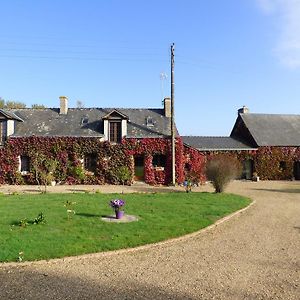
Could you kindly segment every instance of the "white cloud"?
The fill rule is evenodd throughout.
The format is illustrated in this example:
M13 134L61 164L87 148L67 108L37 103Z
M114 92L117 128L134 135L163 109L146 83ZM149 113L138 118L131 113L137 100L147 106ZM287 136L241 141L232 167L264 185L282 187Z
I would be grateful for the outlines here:
M263 12L270 15L270 14L274 15L277 21L279 30L277 43L273 50L275 54L283 65L292 68L300 68L300 0L257 0L258 3Z
M269 14L270 13L274 12L275 8L276 9L278 2L278 0L257 0L258 3L260 7L264 12Z

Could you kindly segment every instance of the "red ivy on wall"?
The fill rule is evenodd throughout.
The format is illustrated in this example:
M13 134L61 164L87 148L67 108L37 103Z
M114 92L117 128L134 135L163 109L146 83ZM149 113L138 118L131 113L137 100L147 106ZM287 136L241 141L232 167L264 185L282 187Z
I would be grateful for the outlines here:
M253 160L253 172L256 172L259 177L263 180L288 180L294 178L294 163L300 160L300 147L261 147L257 150L245 151L222 151L206 152L204 153L207 159L210 159L215 156L225 154L238 159L242 163L246 160ZM286 167L280 167L282 162Z
M43 157L47 160L44 164L52 160L56 161L57 165L54 175L56 181L64 182L72 184L102 184L106 183L115 184L121 183L117 175L119 167L123 166L127 166L133 179L134 169L134 161L133 157L136 155L144 155L144 178L146 183L153 184L169 184L171 181L171 147L170 140L166 138L124 139L121 144L112 144L108 142L101 142L99 138L67 137L41 137L31 136L33 137L10 138L2 149L0 149L0 183L19 184L25 183L36 184L36 179L31 171L29 175L23 176L18 172L19 162L18 156L25 155L30 158L31 163L39 163L37 157ZM182 182L184 178L182 162L183 162L183 145L181 139L176 139L176 176L177 182ZM82 165L82 158L87 154L97 154L97 165L93 174L83 174ZM158 170L153 167L152 163L153 155L161 154L166 156L166 167L162 170Z
M111 144L107 142L101 142L99 138L67 137L33 137L10 138L0 150L0 184L20 184L24 183L37 184L33 172L23 177L18 171L20 154L30 157L31 163L38 163L42 159L36 159L43 157L45 160L44 164L51 160L55 160L57 165L54 175L56 181L74 184L103 184L107 183L119 185L118 170L121 166L127 166L133 180L134 170L134 156L144 155L144 179L147 184L171 184L171 143L169 138L124 139L121 144ZM242 161L249 159L253 159L254 170L261 179L293 179L293 167L295 161L300 161L300 147L262 147L255 151L235 151L207 153L201 152L193 148L183 145L181 138L176 138L176 182L181 183L190 176L200 183L206 180L205 175L205 169L206 161L215 155L226 153ZM82 159L87 154L97 154L97 165L93 174L83 174ZM160 154L167 158L164 168L153 168L153 157ZM281 168L281 162L284 162L285 167Z
M296 161L300 161L300 147L262 147L257 150L253 158L255 169L261 179L268 180L281 180L292 179L294 175L294 164ZM281 167L281 162L285 164L284 168Z
M206 178L205 171L205 167L207 158L205 154L193 148L189 147L185 146L187 147L184 147L184 160L182 164L183 168L184 174L185 179L193 181L195 183L201 183L205 182Z

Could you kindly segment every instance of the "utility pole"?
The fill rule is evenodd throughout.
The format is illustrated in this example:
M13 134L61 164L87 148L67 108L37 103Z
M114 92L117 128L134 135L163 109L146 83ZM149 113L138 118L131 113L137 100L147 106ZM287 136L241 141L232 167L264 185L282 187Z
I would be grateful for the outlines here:
M175 176L176 172L176 166L175 168L176 163L175 146L175 129L174 110L174 55L175 57L174 49L175 45L176 44L172 43L171 48L171 137L172 157L172 185L175 186L176 180Z

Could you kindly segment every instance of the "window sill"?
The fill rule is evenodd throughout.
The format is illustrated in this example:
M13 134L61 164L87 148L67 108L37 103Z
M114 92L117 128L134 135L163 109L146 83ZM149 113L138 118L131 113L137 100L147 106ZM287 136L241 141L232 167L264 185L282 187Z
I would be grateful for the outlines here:
M165 169L165 167L154 167L154 170L157 171L164 171Z
M85 171L85 175L88 176L94 176L94 172L89 171Z

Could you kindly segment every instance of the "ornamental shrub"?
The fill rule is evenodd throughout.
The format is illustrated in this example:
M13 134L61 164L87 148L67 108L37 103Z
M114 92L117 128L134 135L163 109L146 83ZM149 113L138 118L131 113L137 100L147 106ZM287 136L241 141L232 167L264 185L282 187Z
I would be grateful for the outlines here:
M128 185L130 184L132 177L132 175L128 167L126 166L121 166L115 172L118 179L123 185L127 184Z
M231 180L240 176L241 172L241 166L239 162L236 158L229 156L224 155L220 155L212 158L207 164L206 169L206 173L207 177L212 183L215 189L215 193L219 193L223 192L226 186Z
M35 225L42 224L46 223L45 216L42 211L41 213L39 213L37 217L34 219L33 224Z

